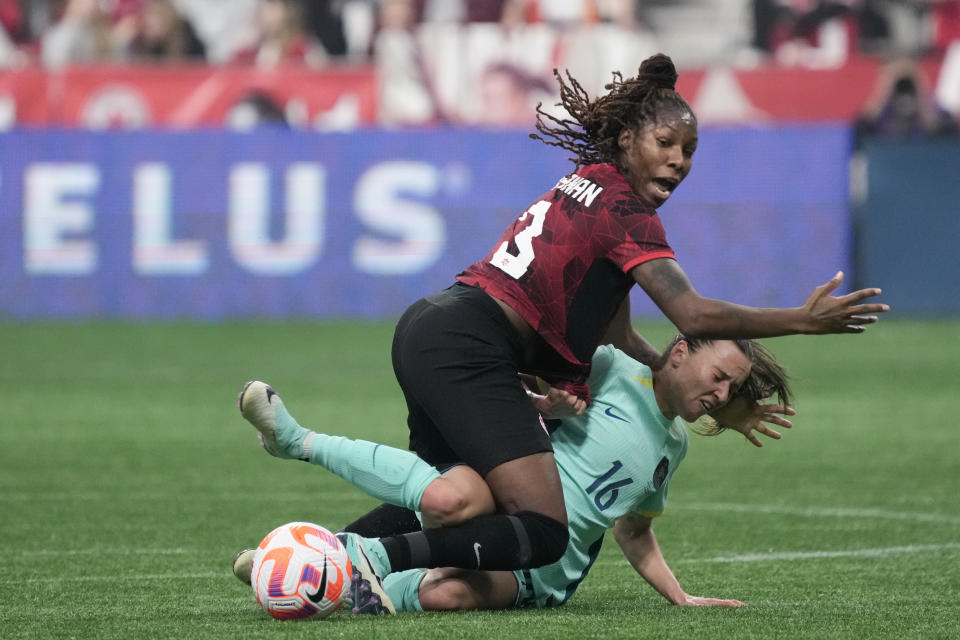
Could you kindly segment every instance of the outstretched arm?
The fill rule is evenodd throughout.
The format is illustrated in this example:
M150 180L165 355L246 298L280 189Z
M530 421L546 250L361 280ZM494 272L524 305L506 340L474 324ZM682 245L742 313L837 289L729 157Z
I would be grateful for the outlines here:
M615 523L613 529L614 536L633 568L657 591L673 604L687 606L720 606L739 607L745 604L737 600L709 598L691 596L685 592L666 563L659 548L651 526L651 519L637 514L629 514L618 519Z
M800 308L756 308L704 297L697 293L679 264L674 259L664 258L649 261L634 267L631 272L635 280L684 335L718 339L743 338L760 338L796 334L861 333L867 325L878 321L874 314L889 310L886 304L860 304L861 300L881 294L880 288L863 289L837 298L829 294L842 283L843 273L839 272L828 282L818 287Z

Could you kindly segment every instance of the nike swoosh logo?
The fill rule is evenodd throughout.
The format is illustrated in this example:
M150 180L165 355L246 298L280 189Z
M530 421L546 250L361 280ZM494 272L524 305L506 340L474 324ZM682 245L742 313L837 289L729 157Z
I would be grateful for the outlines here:
M479 570L480 566L480 556L479 552L481 548L481 544L477 542L475 542L473 546L476 558L477 563L477 567Z
M620 416L612 412L612 407L608 407L604 412L607 416L626 422L630 422L629 420Z
M328 565L325 555L323 559L324 566L320 581L317 590L314 594L307 594L307 598L315 604L319 604L326 597L327 585L327 577Z

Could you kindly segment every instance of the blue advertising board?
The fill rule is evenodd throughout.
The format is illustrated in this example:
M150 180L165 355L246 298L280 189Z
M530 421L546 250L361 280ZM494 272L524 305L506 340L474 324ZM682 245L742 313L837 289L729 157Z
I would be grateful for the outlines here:
M414 299L447 286L462 268L485 255L509 223L572 168L566 153L529 139L524 132L445 130L326 134L271 130L243 133L210 130L187 132L16 131L0 134L0 316L10 318L112 318L351 317L381 318L397 315ZM705 129L693 173L660 211L678 259L702 294L763 306L794 306L838 269L848 267L850 238L847 190L848 133L844 127L820 126L765 129ZM638 314L658 313L640 294L635 299Z
M890 141L874 140L865 145L864 152L867 180L866 198L860 210L857 259L858 275L862 283L883 288L883 299L897 312L939 314L960 312L960 252L957 248L960 232L960 147L955 140L927 141Z

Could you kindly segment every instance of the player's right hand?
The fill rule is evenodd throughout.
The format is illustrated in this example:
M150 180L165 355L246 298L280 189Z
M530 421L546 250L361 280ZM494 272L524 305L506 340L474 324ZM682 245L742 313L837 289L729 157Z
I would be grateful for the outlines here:
M681 606L716 606L737 607L741 607L746 604L738 600L730 599L709 598L686 595L684 602L680 603Z
M578 396L551 386L544 395L528 392L529 397L537 410L544 418L557 418L582 415L587 407L587 402Z
M881 294L881 289L877 288L862 289L839 297L828 295L841 284L844 276L843 271L839 271L831 280L815 289L802 308L809 324L804 333L815 334L850 333L860 333L866 330L866 325L877 322L878 318L874 314L888 311L890 306L880 303L858 304L861 300Z

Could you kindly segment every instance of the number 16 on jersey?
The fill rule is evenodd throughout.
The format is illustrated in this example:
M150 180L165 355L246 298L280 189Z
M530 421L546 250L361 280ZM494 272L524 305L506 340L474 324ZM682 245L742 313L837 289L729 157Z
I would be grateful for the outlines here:
M490 263L517 280L524 275L535 258L532 240L542 234L546 214L551 205L550 201L542 200L532 205L518 218L519 223L529 218L531 223L513 237L518 252L515 256L508 251L508 241L503 242L494 254Z

